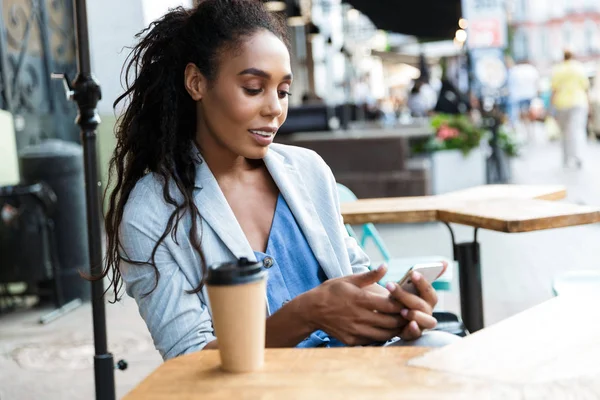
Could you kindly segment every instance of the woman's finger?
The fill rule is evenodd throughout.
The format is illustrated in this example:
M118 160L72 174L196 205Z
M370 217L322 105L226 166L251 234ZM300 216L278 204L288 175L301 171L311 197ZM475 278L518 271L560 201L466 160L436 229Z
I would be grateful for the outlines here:
M413 272L411 278L413 283L418 291L420 297L424 300L433 308L437 304L438 300L437 294L435 290L431 284L427 280L423 278L423 275L417 272Z
M408 320L416 322L420 330L431 329L435 328L437 325L437 320L431 315L415 310L404 309L401 313L402 316Z
M362 325L358 327L356 335L362 338L366 338L373 342L384 342L391 339L397 335L399 330L398 328L392 329L387 329L366 325Z
M422 332L419 328L417 323L415 321L411 321L402 331L400 335L399 334L400 338L407 341L414 340L422 336Z
M397 332L402 328L405 327L408 322L406 318L402 316L401 312L394 314L386 314L366 311L369 314L365 314L365 325L394 330Z
M360 296L359 304L366 309L380 313L392 314L396 313L396 314L400 313L401 309L403 308L401 304L387 296L382 295L364 290L363 291Z
M432 314L432 306L426 301L420 297L404 290L397 284L393 282L388 282L386 287L390 292L395 299L404 306L404 308L421 311L428 314Z

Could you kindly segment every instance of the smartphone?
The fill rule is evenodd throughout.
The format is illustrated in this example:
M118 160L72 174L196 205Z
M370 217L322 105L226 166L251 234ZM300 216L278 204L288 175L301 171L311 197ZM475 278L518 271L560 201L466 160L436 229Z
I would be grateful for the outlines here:
M433 282L443 275L447 268L447 262L434 262L432 263L416 264L409 269L401 280L397 282L402 289L413 294L419 294L417 289L412 281L411 276L411 272L419 272L427 282L431 283Z

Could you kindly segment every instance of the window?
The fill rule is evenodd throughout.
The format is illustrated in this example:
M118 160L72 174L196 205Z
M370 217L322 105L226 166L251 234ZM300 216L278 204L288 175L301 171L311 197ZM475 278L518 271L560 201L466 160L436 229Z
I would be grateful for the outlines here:
M549 6L551 7L551 16L555 18L559 18L563 16L565 14L564 5L561 1L551 1Z
M585 53L590 55L595 54L598 48L598 28L595 22L590 20L586 20L584 26L584 43Z
M573 13L575 10L575 6L573 1L571 0L563 0L562 5L563 3L563 10L565 14Z
M568 21L563 24L563 47L570 48L572 49L573 43L573 31L571 22Z
M540 59L546 59L548 55L549 51L548 41L550 33L548 29L549 28L542 28L539 32L539 47L538 52L537 52Z
M527 59L528 53L528 39L526 33L520 30L515 32L513 42L513 54L515 61L518 61Z
M527 16L527 0L517 0L517 2L516 13L519 20L526 20Z
M596 11L600 10L600 4L596 1L598 0L584 0L584 9L587 11Z

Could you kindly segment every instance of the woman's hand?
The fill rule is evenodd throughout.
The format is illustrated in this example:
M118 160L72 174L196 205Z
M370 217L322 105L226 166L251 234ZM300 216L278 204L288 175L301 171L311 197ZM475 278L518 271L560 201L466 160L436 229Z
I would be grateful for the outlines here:
M411 279L418 291L419 295L415 295L401 289L399 285L390 281L386 287L397 302L402 305L401 315L411 322L403 329L399 336L404 340L413 340L419 338L425 329L433 329L437 324L437 320L432 316L434 308L438 300L437 295L431 284L424 279L422 275L417 272L412 272Z
M309 292L304 293L306 314L313 330L321 330L350 346L362 345L386 341L397 335L407 323L400 313L404 307L388 294L376 293L364 289L368 286L379 281L386 274L386 268L382 266L377 269L364 273L329 280Z

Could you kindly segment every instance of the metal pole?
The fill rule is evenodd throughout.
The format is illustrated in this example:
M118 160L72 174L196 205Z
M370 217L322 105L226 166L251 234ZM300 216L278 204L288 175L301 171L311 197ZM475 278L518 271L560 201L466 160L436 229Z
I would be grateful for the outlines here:
M455 258L459 265L460 296L461 302L461 312L464 323L470 333L474 333L484 327L484 320L480 254L480 244L476 241L457 244L455 248L456 253Z
M86 0L74 0L74 8L76 28L76 37L78 61L78 74L72 84L73 98L78 105L79 111L76 122L81 127L81 139L83 144L87 218L90 270L92 276L97 276L101 272L103 259L102 254L100 198L100 182L98 178L96 143L96 129L100 121L96 106L101 97L100 86L91 74L91 69L86 4ZM106 326L105 305L103 299L104 289L103 280L92 281L92 299L93 327L95 351L94 359L96 399L101 400L112 400L116 399L114 377L114 363L112 354L108 352Z

